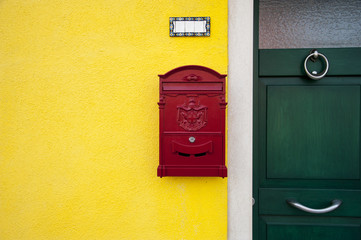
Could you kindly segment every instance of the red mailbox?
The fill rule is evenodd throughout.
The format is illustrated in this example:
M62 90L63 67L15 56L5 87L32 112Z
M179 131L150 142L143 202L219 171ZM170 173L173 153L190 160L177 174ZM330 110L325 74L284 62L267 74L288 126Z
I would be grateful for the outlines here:
M212 176L227 177L227 169L225 165L225 110L227 104L225 100L225 76L213 70L202 66L189 65L174 69L163 75L159 75L160 79L159 118L160 116L160 150L159 154L160 162L157 172L158 177L169 176Z

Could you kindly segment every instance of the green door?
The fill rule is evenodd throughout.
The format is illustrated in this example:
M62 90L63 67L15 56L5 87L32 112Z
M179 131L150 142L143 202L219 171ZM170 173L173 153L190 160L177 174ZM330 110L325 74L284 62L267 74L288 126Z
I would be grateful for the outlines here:
M296 48L290 47L268 49L264 48L257 49L255 86L254 177L254 239L265 240L361 240L361 156L360 152L361 134L361 47L319 47L318 43L315 47ZM327 58L329 66L326 76L318 80L313 80L307 76L304 63L313 48L315 48ZM327 62L320 56L313 62L309 60L305 63L309 72L321 72L326 68ZM278 3L283 1L272 1Z

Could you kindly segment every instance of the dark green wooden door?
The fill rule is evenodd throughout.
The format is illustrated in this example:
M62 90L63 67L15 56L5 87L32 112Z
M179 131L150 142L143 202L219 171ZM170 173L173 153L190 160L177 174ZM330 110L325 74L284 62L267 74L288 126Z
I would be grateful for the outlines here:
M256 202L254 206L254 240L361 240L361 111L361 0L329 0L325 1L303 0L255 0L255 57L254 107L254 195ZM307 75L303 63L314 47L326 56L329 63L329 70L325 77L319 80L312 80ZM311 71L321 72L327 66L326 61L307 61L307 68ZM325 213L310 213L305 207L316 209L329 209L331 205L332 211Z
M316 81L308 78L304 72L303 64L311 49L259 49L259 72L257 81L256 118L256 130L255 183L255 224L254 239L266 240L320 240L361 240L361 163L360 159L361 109L361 48L343 48L317 49L329 59L330 67L326 77ZM328 213L318 214L305 212L290 205L287 201L291 200L313 209L323 209L329 207L334 199L342 200L340 207ZM311 63L307 65L320 71L326 64Z

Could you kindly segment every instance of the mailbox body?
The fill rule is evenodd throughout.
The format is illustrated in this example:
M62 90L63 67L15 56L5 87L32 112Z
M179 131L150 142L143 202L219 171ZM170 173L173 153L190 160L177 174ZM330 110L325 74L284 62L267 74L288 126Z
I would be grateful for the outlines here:
M202 66L190 65L174 69L163 75L159 75L160 79L159 116L159 122L160 130L159 135L160 157L157 173L158 177L169 176L212 176L227 177L227 169L225 165L225 110L227 104L225 100L225 76L213 70Z

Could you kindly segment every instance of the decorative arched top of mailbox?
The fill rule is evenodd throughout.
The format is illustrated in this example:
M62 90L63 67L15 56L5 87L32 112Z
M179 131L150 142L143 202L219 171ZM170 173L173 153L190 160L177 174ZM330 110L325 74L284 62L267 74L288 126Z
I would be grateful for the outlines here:
M182 66L169 71L165 74L162 74L158 75L162 80L169 81L175 81L180 82L178 81L193 82L200 82L204 81L208 82L217 81L217 82L225 78L228 75L221 74L214 70L203 66L195 65L185 65L187 66Z

